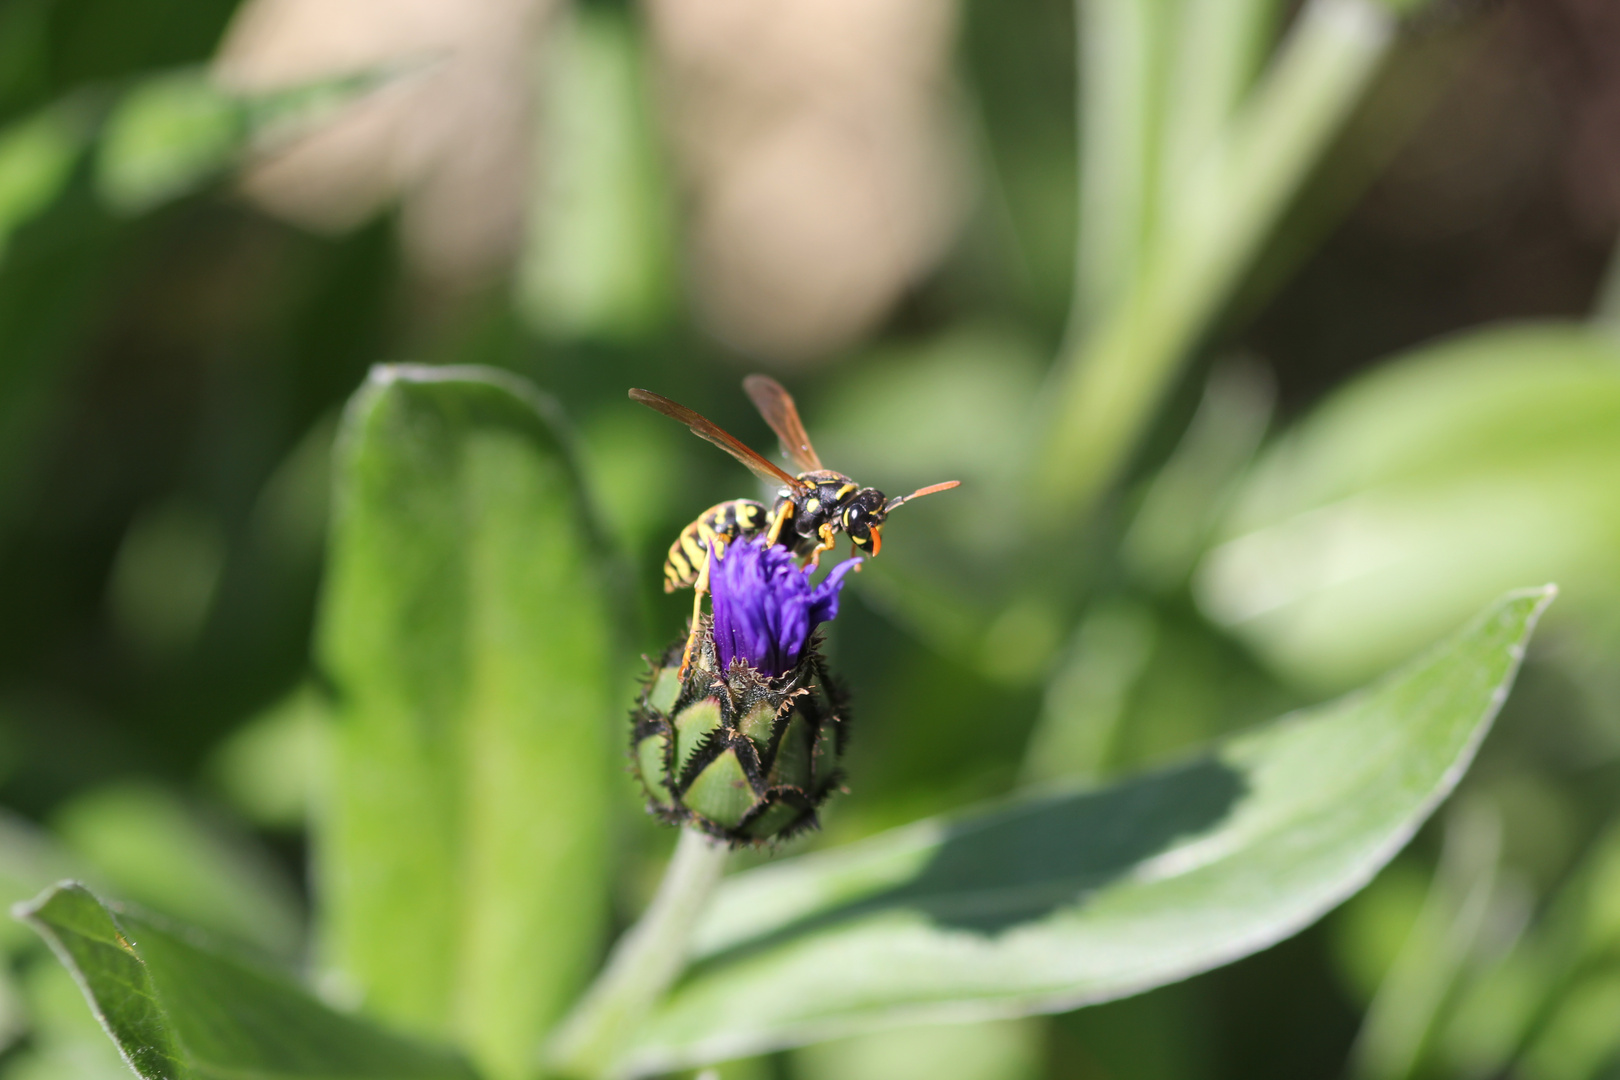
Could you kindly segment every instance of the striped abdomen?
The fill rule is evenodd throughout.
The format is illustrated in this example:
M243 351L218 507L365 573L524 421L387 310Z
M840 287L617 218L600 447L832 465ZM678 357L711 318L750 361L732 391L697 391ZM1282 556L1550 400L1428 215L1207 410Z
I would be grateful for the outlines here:
M684 529L669 549L664 568L666 592L694 585L700 572L712 537L724 537L728 542L740 536L752 536L766 529L769 519L766 507L753 500L737 499L720 503L708 509Z

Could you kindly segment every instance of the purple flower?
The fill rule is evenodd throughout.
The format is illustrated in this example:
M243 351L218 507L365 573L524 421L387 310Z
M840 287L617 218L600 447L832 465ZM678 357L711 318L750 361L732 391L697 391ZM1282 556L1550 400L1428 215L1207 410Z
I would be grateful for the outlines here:
M812 588L807 573L798 567L787 547L735 541L724 549L722 557L711 563L710 574L715 645L722 670L728 669L734 656L766 676L778 676L794 668L806 647L813 628L836 617L843 577L863 560L848 559L833 568L822 583Z

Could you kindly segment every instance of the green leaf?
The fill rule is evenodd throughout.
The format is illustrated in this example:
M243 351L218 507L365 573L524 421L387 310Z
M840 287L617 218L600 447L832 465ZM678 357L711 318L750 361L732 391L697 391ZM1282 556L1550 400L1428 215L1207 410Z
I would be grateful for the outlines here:
M290 982L208 945L195 933L121 907L103 903L81 885L67 881L13 912L44 936L63 964L74 974L96 1016L136 1074L148 1080L267 1080L304 1077L337 1080L368 1077L403 1080L407 1078L471 1080L473 1073L452 1054L400 1038L330 1010Z
M1156 227L1139 250L1109 254L1092 265L1123 259L1124 284L1103 283L1113 295L1103 311L1070 340L1053 376L1040 442L1036 507L1052 528L1089 509L1131 454L1201 334L1240 280L1252 258L1371 82L1394 38L1394 18L1373 0L1311 0L1300 7L1266 69L1230 120L1224 137L1190 167L1171 172L1171 194L1155 209ZM1140 42L1106 64L1128 74L1147 59ZM1083 251L1078 272L1081 315L1089 275ZM1104 196L1088 176L1082 184L1082 200ZM1129 156L1141 136L1119 139L1119 155ZM1131 9L1148 7L1112 1L1098 8ZM1134 197L1125 204L1127 214L1138 214ZM1118 179L1127 183L1135 168ZM1108 109L1106 101L1088 107Z
M47 208L69 180L83 142L83 125L72 111L64 107L53 107L0 130L0 255L4 252L12 232Z
M319 781L325 770L330 704L315 686L302 684L247 722L218 747L209 760L208 771L218 790L253 823L269 828L292 830L301 829L321 797Z
M566 337L634 338L656 328L670 307L674 282L671 212L666 202L667 180L660 173L659 139L645 104L653 99L642 79L647 63L633 21L615 8L580 7L554 28L548 38L552 64L540 99L546 156L531 197L530 233L519 274L517 295L519 311L541 333Z
M1046 1074L1042 1068L1046 1037L1041 1021L1026 1018L973 1023L891 1029L813 1045L794 1055L792 1073L796 1080L893 1080L898 1077L926 1077L930 1080L1036 1080Z
M1298 931L1361 887L1407 840L1461 776L1508 690L1532 626L1554 592L1551 587L1507 595L1443 648L1369 689L1221 742L1207 757L1100 790L1064 787L979 815L912 825L862 843L741 874L724 884L698 933L694 968L647 1024L622 1063L622 1071L640 1073L913 1021L974 1019L1067 1009L1141 992L1245 956Z
M406 74L413 64L389 65L268 91L238 92L221 84L203 68L174 69L136 82L111 110L101 132L95 162L96 189L104 202L118 213L135 216L191 193L236 167L252 146L273 151L278 141L328 122L346 105Z
M119 102L107 120L97 157L97 185L102 198L116 210L129 214L141 213L192 190L232 165L248 134L243 104L217 87L203 71L182 71L151 79L136 86Z
M1266 453L1241 489L1193 583L1202 610L1248 643L1274 670L1297 684L1328 693L1358 684L1431 643L1503 590L1525 580L1558 580L1568 599L1558 616L1608 624L1620 596L1620 486L1612 481L1620 467L1620 347L1603 334L1572 326L1542 325L1472 333L1401 357L1344 387Z
M552 403L523 381L487 368L378 367L350 404L338 444L332 541L318 649L337 697L329 794L318 824L318 867L327 961L373 1013L458 1040L497 1077L528 1075L542 1036L581 985L597 955L607 903L607 818L612 794L622 792L615 751L623 723L598 548Z
M78 871L80 867L43 832L26 820L0 808L0 906L8 907L34 897L53 882ZM21 943L32 939L28 931L11 920L0 919L0 953L9 952Z
M95 887L285 959L299 956L303 943L303 918L296 892L267 853L252 838L190 806L173 793L155 784L126 781L92 790L71 800L52 815L51 825L65 847L92 868Z

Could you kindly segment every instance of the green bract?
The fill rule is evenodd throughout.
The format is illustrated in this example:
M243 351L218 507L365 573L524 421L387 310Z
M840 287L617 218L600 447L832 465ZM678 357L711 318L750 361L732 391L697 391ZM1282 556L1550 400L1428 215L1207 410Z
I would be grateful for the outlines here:
M685 637L675 642L651 668L632 714L631 754L634 770L646 790L649 812L669 822L689 824L737 846L789 836L817 825L816 810L839 784L838 763L848 736L847 695L830 676L815 644L807 649L797 665L782 676L768 679L740 662L720 673L710 623L705 616L691 667L683 681L679 672Z

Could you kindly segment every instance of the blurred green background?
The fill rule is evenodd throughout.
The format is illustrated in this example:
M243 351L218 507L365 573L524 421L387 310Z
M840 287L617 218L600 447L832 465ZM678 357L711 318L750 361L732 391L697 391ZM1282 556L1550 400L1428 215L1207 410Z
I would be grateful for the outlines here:
M1030 589L1032 418L1066 335L1083 334L1074 239L1115 229L1114 209L1078 216L1075 12L1062 0L745 5L368 2L330 11L317 0L0 0L0 805L0 879L69 873L293 959L304 949L308 805L320 797L324 687L309 658L327 515L327 466L339 409L375 362L482 363L522 373L559 397L577 426L634 617L629 650L655 652L680 628L690 600L658 590L664 547L701 508L754 490L736 464L624 396L642 385L692 406L764 451L772 442L738 388L743 373L770 370L795 392L825 461L891 493L954 477L964 488L896 515L881 559L854 581L830 648L859 706L848 786L807 846L848 839L1045 779L1131 770L1367 679L1433 641L1502 588L1556 577L1566 593L1499 727L1453 804L1364 893L1300 937L1228 968L1148 995L1063 1016L865 1037L725 1067L727 1077L841 1078L1620 1077L1620 343L1620 289L1608 275L1620 193L1620 13L1600 0L1439 0L1403 24L1384 65L1190 348L1187 368L1090 524L1041 541L1057 590ZM18 928L0 929L12 979L0 981L0 1077L121 1076L63 972ZM669 846L623 783L616 926L645 903ZM1282 34L1296 11L1278 4L1259 40Z

